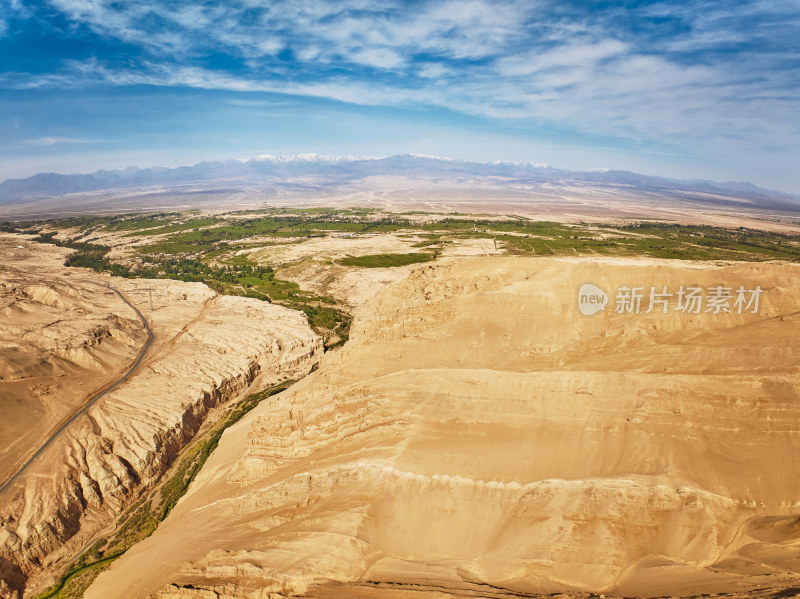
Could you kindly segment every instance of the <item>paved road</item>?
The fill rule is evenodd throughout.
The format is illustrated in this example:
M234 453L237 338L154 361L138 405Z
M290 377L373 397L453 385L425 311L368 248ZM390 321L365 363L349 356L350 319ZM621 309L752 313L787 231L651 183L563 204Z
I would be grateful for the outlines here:
M105 286L113 291L128 305L134 310L143 323L148 339L140 351L135 361L127 371L118 379L102 390L58 428L39 448L0 488L0 495L13 484L26 469L32 463L37 459L52 442L60 434L99 400L126 380L139 365L149 349L154 339L149 323L142 313L117 289L106 282ZM95 281L87 281L99 285L103 285Z

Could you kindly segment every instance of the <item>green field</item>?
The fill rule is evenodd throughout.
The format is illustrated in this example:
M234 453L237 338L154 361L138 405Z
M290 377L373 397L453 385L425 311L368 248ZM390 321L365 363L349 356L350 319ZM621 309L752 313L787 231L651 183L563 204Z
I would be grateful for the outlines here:
M431 261L435 259L435 255L431 253L406 253L404 254L381 254L358 256L351 256L338 260L337 263L343 266L351 266L372 268L385 267L395 267Z

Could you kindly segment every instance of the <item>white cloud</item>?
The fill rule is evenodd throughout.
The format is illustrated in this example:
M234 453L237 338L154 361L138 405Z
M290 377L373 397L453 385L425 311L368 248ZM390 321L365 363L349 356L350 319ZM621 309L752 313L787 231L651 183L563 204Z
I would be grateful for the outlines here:
M24 6L21 0L5 0L0 2L0 38L4 37L9 34L10 22L11 18L24 19L29 18L33 12L31 8Z
M406 63L405 59L394 51L387 48L377 48L375 49L365 49L356 52L349 57L352 62L354 62L382 69L389 69L396 68Z
M628 50L628 45L620 41L612 39L607 39L590 44L566 44L547 51L533 51L521 56L517 56L501 59L498 63L500 73L506 76L516 76L525 75L556 68L571 67L592 68L599 61L622 54Z
M506 42L525 33L523 23L536 6L530 1L494 2L487 0L455 1L414 6L396 2L366 2L350 0L334 3L279 1L271 3L247 0L216 5L179 4L166 7L153 0L144 0L128 3L111 0L50 0L56 7L75 21L86 25L101 35L140 45L155 52L172 56L185 56L213 44L221 44L225 49L249 58L273 54L288 46L303 60L317 59L327 62L349 61L385 68L399 68L407 62L401 57L414 52L428 52L455 58L476 58L489 56L501 50ZM153 30L153 17L162 23L162 30Z
M51 146L59 144L82 144L93 143L94 140L78 138L62 137L40 137L26 140L25 139L22 143L26 145L42 147L47 146Z
M311 45L299 49L294 53L298 60L305 62L309 62L314 60L320 57L322 52L320 48L315 45Z
M419 67L418 68L417 72L419 76L430 79L438 79L455 74L457 72L452 68L447 67L439 63L426 63Z

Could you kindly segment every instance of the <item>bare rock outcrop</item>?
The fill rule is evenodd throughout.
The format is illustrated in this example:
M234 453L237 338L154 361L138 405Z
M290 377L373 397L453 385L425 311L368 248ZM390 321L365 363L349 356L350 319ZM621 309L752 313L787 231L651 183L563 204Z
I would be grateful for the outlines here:
M0 236L0 251L4 255L0 267L0 395L3 401L3 417L0 421L0 483L5 482L25 458L35 451L48 436L92 395L117 378L130 366L147 338L138 316L111 290L105 287L98 278L74 277L67 279L57 274L66 253L60 248L31 243L24 236Z
M136 546L97 579L85 598L198 598L462 596L515 596L542 593L687 596L723 592L765 597L800 583L798 515L800 511L800 267L783 264L695 264L650 260L484 258L417 268L408 279L388 288L357 312L350 341L340 352L324 356L319 369L229 430L186 496L153 536ZM683 313L674 309L615 313L615 289L711 286L762 288L759 311ZM604 312L586 317L577 310L578 289L589 281L608 291L611 304Z

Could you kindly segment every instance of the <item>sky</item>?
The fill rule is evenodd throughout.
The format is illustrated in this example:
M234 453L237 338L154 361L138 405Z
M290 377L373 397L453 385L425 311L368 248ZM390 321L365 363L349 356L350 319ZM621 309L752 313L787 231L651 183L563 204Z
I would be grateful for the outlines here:
M348 0L229 0L221 2L190 0L0 0L0 180L48 171L70 173L129 166L177 165L270 153L375 156L414 153L483 161L527 161L578 170L613 168L675 178L749 181L765 187L800 194L800 0L709 1L475 0L442 1Z

